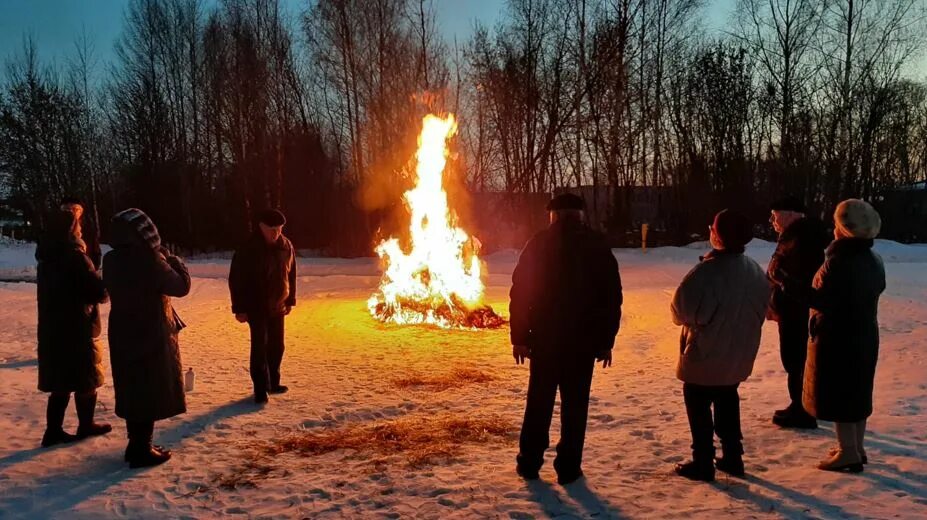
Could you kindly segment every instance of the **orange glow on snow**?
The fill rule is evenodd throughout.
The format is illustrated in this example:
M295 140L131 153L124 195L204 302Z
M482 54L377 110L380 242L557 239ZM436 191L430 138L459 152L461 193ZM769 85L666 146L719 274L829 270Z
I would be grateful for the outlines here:
M379 288L367 302L372 315L384 322L400 324L431 324L446 328L467 328L500 326L503 322L489 307L483 304L484 290L480 260L477 255L478 243L459 227L449 208L447 194L443 187L443 176L448 156L447 141L456 133L457 125L453 114L445 118L429 115L424 118L416 158L417 184L403 196L410 215L411 249L408 253L403 251L397 238L388 238L375 247L385 267Z

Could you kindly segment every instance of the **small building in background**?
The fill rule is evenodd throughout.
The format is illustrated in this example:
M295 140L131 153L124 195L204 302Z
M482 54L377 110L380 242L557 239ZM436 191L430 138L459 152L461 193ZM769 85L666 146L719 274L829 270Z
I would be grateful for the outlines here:
M580 196L585 200L587 207L587 221L591 227L607 234L614 247L638 247L641 243L641 227L646 222L649 228L648 243L654 245L665 242L669 221L669 211L672 206L673 188L663 186L583 186L557 189L554 195L569 192Z
M901 186L884 192L875 199L874 204L882 217L882 230L879 237L907 243L922 243L927 242L927 181L922 181L913 184Z

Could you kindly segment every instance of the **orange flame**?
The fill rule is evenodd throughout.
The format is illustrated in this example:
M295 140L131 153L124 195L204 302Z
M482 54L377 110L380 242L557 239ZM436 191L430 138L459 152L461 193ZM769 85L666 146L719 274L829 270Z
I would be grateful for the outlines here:
M400 324L431 324L447 328L460 327L464 328L498 326L503 322L489 307L483 305L484 287L481 278L481 264L474 247L468 248L471 239L464 230L456 226L449 209L447 195L442 186L442 179L448 156L447 141L456 133L457 127L453 114L445 118L429 115L424 118L416 158L417 186L405 193L404 198L410 212L411 250L408 254L402 251L398 239L390 238L380 243L375 250L386 265L379 288L367 302L372 315L382 321ZM474 249L466 255L465 249Z

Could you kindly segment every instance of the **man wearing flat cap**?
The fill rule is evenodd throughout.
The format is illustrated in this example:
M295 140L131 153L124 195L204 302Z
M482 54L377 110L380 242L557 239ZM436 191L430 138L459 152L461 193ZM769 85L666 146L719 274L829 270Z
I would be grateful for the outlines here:
M611 352L619 326L622 301L622 291L618 265L605 239L584 224L584 200L574 194L560 194L548 203L550 226L533 237L522 252L515 270L510 294L511 338L515 362L520 365L530 358L530 371L527 400L517 459L517 473L528 480L537 479L549 444L549 430L558 387L561 395L561 434L554 466L561 484L573 482L583 475L581 467L593 369L597 360L607 367L611 365Z
M289 389L280 383L280 370L284 349L284 319L296 303L296 272L295 251L291 243L281 232L286 221L281 211L270 209L259 213L258 228L253 235L233 256L229 277L233 313L239 322L249 324L251 335L250 372L254 387L254 398L256 403L262 404L267 402L269 394L283 394Z
M820 220L806 215L806 209L801 199L788 195L772 204L770 222L778 235L777 247L768 265L767 274L774 285L768 316L778 324L781 360L788 379L789 406L774 413L773 422L782 428L815 429L818 422L802 407L803 378L808 346L810 309L807 303L782 290L784 277L788 277L810 290L813 278L824 261L825 249L830 241Z

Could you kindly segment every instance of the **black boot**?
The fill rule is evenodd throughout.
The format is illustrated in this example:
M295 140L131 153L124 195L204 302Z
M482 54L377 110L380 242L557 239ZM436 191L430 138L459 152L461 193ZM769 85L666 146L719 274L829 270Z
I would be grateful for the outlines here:
M162 450L152 445L153 427L153 422L131 422L127 421L127 427L129 439L129 443L126 452L126 457L131 469L155 466L168 461L171 457L171 452L168 450Z
M78 440L77 436L68 433L63 430L63 423L64 417L70 398L70 393L58 393L52 392L49 397L46 416L47 423L47 427L41 443L42 447L48 447L64 443L69 443Z
M153 443L152 448L155 450L170 457L172 453L171 450L167 449L160 445L154 445ZM133 448L131 444L125 449L124 455L124 461L129 462L132 451L129 451Z
M735 477L741 478L745 478L745 467L741 455L731 455L725 454L723 457L716 460L716 466L718 470Z
M172 455L169 450L163 452L154 447L152 445L135 447L131 446L128 449L128 461L131 469L157 466L166 462L171 459Z
M713 465L709 462L699 461L694 460L683 464L677 464L674 471L679 475L693 481L713 482L715 478L715 470Z
M521 477L526 480L535 480L539 479L539 470L526 468L520 465L516 465L516 473Z
M567 485L572 483L578 480L584 476L583 470L579 469L558 472L558 484L563 485Z
M783 428L800 429L815 429L818 427L816 419L805 411L803 410L793 410L789 413L784 415L778 415L773 417L773 423Z
M57 430L45 430L41 444L42 447L50 447L59 444L71 443L79 440L79 437L66 432L62 429Z
M726 441L722 438L722 457L716 459L715 464L717 469L732 476L740 478L745 478L745 468L743 460L743 446L739 434L734 441Z
M75 394L75 402L79 420L79 424L77 432L77 437L81 439L94 436L104 435L112 431L112 426L105 423L98 423L94 422L94 415L97 398L97 394L95 390L84 394Z

